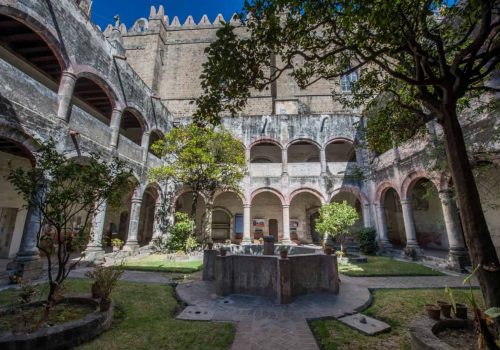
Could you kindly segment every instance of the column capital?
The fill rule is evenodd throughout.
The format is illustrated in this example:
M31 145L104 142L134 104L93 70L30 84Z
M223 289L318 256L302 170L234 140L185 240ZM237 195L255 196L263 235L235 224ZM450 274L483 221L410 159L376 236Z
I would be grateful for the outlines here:
M251 204L243 204L243 208L251 208Z
M121 108L114 107L112 111L113 115L115 113L120 113L120 115L123 111L123 109Z
M412 204L412 200L410 199L405 199L403 200L404 199L400 200L401 205L410 205Z
M62 74L62 77L68 78L72 79L76 81L77 77L75 74L69 71L64 71L60 74Z
M142 202L142 198L139 198L135 197L131 199L131 203L134 204L141 204Z
M290 208L290 205L289 204L286 204L282 205L283 210L284 209L287 208Z

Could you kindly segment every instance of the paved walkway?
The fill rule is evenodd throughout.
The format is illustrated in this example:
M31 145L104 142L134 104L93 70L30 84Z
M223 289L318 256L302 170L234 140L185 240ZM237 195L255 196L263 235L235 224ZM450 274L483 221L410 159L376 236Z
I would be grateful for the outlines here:
M336 318L363 310L371 303L370 289L405 288L425 288L462 287L463 275L451 276L405 277L349 277L341 275L340 295L324 294L315 294L295 298L293 303L288 305L277 305L272 300L260 297L244 295L232 295L226 298L218 297L215 293L214 282L196 281L180 285L176 289L177 293L181 299L189 305L177 318L181 319L199 319L217 321L228 321L237 323L237 330L232 350L318 349L316 341L308 325L309 320L324 318Z

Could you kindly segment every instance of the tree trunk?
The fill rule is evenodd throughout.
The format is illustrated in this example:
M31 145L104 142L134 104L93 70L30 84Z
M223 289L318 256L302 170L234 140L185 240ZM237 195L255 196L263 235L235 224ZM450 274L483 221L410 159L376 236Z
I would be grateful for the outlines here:
M447 107L443 114L442 126L444 131L444 140L447 157L460 209L460 214L463 224L464 233L472 263L474 268L480 264L482 266L476 272L483 296L487 307L500 306L500 267L498 258L484 215L478 190L469 160L461 127L459 123L456 111L456 104Z
M203 218L203 222L202 226L203 232L203 242L204 244L210 241L211 241L212 233L212 220L213 204L214 200L213 199L214 195L210 193L207 197L207 202L205 208L205 212Z

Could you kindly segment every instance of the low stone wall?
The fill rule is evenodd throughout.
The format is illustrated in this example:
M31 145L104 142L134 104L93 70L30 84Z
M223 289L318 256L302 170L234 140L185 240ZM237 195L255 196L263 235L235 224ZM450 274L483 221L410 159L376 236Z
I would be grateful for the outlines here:
M322 248L313 246L302 246L288 245L274 244L274 254L278 256L282 247L286 248L288 252L288 255L307 254L319 253L323 251ZM227 248L230 253L235 254L244 254L259 255L263 255L264 245L262 244L250 244L246 245L232 245Z
M411 348L413 350L454 350L454 348L438 338L436 334L443 329L459 329L474 326L474 321L467 319L452 319L434 320L426 316L420 316L414 320L410 326Z
M215 273L216 291L218 295L224 296L235 293L256 295L274 298L277 303L282 304L291 303L293 296L323 291L331 292L336 294L339 292L338 273L336 257L322 254L302 254L290 256L284 259L277 256L237 255L215 256Z

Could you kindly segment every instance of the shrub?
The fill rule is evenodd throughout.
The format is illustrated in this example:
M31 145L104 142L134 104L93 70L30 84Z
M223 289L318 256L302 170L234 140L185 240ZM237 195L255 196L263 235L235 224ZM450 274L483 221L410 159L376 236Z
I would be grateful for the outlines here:
M175 223L172 227L170 231L170 236L167 245L168 250L175 252L180 251L187 253L191 251L196 248L198 244L193 234L194 229L195 225L194 220L191 219L188 214L180 212L176 212L175 215Z
M376 238L376 230L372 228L364 228L357 232L357 234L361 252L365 254L373 254L375 253L377 249Z
M93 271L86 272L85 276L90 278L94 280L93 288L95 293L100 297L102 301L110 301L111 294L117 283L123 273L123 269L119 266L113 266L109 267L101 266L96 266Z

